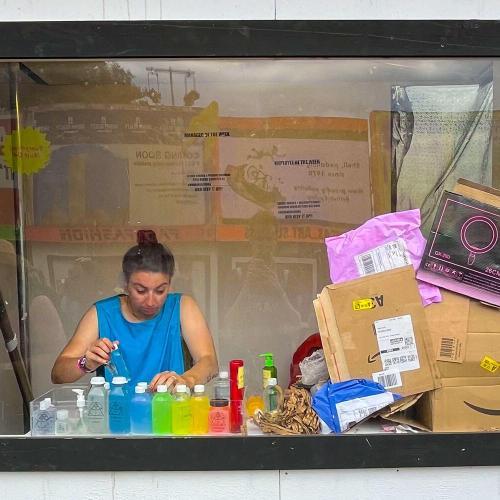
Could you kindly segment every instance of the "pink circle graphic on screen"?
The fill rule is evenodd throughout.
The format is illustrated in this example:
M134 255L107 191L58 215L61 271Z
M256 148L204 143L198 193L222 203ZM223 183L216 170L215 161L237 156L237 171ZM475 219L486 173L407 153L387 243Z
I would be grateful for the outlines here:
M460 236L462 245L470 252L468 259L468 265L472 265L474 263L476 254L484 254L491 250L496 244L498 240L498 229L493 221L487 217L483 216L473 216L466 221L462 226ZM477 231L479 230L479 225L481 225L484 224L489 228L491 236L485 239L489 242L486 245L478 246L474 243L470 242L467 236L467 231L472 228Z
M475 216L470 218L462 225L461 232L461 241L464 247L471 252L478 253L485 253L491 250L496 244L498 240L498 230L494 222L489 218L482 216ZM470 230L471 226L476 225L474 228L477 230L477 224L486 224L491 231L491 236L488 243L486 245L479 247L471 243L467 238L467 231Z

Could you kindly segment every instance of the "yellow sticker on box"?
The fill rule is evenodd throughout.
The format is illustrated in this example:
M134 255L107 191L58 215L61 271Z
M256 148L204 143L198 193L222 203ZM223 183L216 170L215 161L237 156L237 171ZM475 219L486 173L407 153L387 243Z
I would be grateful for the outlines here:
M375 306L373 299L369 298L365 298L367 299L362 299L354 300L352 303L353 310L357 311L360 310L364 310L373 309Z
M489 356L485 355L481 361L480 366L484 369L491 372L491 373L495 373L499 367L500 363L495 360Z

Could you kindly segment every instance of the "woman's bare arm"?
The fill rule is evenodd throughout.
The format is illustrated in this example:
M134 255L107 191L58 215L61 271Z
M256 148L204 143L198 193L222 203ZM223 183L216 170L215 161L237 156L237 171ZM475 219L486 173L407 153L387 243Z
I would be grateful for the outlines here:
M218 364L212 337L202 312L194 299L189 296L183 295L181 299L180 314L182 335L193 358L194 366L182 374L177 374L173 372L162 372L156 375L152 380L150 384L150 390L156 390L157 385L164 384L172 388L179 383L185 383L192 388L196 384L204 384L214 377L218 372Z
M69 383L77 381L86 374L77 366L78 359L84 355L87 357L87 367L94 370L109 361L109 354L113 347L111 342L107 339L99 339L97 313L95 306L92 306L84 315L80 321L73 336L57 358L52 369L51 377L53 383Z

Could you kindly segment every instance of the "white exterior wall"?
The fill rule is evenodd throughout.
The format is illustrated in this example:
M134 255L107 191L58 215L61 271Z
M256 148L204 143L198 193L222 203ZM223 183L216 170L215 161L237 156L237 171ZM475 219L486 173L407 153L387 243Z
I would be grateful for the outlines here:
M9 500L82 499L101 500L134 498L183 499L236 499L297 500L305 498L326 499L352 499L387 500L401 498L409 500L427 498L435 500L452 499L500 498L500 467L465 468L277 471L208 472L96 472L66 473L60 472L0 473L1 497ZM348 0L81 0L0 0L0 21L87 20L206 20L342 19L498 19L500 15L500 0L494 0Z

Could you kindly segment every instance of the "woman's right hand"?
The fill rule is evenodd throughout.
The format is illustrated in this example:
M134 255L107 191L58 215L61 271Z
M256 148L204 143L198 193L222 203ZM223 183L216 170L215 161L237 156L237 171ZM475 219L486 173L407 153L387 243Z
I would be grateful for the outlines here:
M86 365L89 369L94 370L110 361L110 354L113 349L113 343L109 339L105 338L99 338L91 344L85 354L87 360Z

